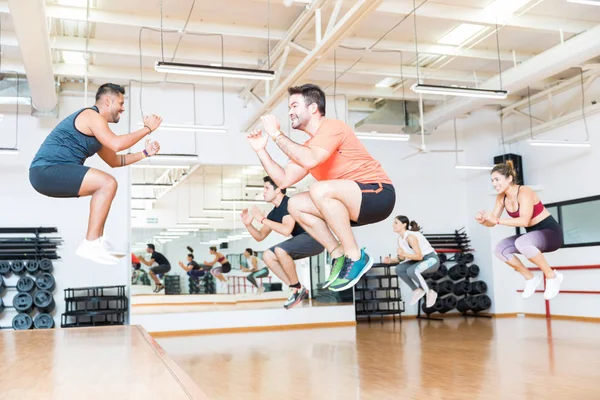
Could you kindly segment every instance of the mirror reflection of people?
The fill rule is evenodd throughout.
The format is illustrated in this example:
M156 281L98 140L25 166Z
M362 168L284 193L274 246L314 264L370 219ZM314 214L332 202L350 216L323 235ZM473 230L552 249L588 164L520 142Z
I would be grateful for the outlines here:
M210 273L217 279L221 282L223 288L227 288L227 278L222 275L231 271L231 265L227 259L222 253L218 252L216 246L211 246L209 249L210 254L216 257L211 261L204 261L204 264L211 267ZM213 266L217 263L221 264L216 267Z
M289 309L302 302L308 295L308 291L299 281L294 260L302 259L320 254L324 251L324 247L307 233L293 218L288 211L288 203L290 199L286 194L286 189L280 189L269 176L264 176L263 195L266 202L271 203L274 207L266 217L257 207L253 207L251 211L244 209L241 214L242 221L253 238L259 242L263 241L274 231L286 237L292 237L270 248L263 253L263 260L269 268L291 291L290 295L284 304L284 308ZM254 220L263 225L260 229L255 228L252 224Z
M267 277L269 273L268 269L265 265L263 261L259 260L251 248L246 248L243 254L247 261L248 268L241 266L242 272L248 272L250 273L246 278L250 283L258 289L258 293L259 295L263 293L265 289L261 282L260 286L255 279Z
M187 264L182 263L184 262L179 261L179 266L186 272L189 277L194 279L198 279L204 276L206 272L203 267L194 260L194 256L191 252L187 256Z
M533 274L515 255L521 254L543 271L546 278L544 299L549 300L555 297L559 293L561 284L563 280L563 274L551 268L543 254L555 251L562 247L564 240L562 228L546 208L536 194L530 187L518 185L516 173L512 161L495 165L491 172L492 183L498 194L493 211L489 212L480 211L476 216L476 221L487 227L492 227L500 225L525 228L526 233L514 235L504 239L497 244L495 251L497 257L522 275L526 281L522 297L527 298L533 294L542 281L541 277ZM511 218L501 219L504 208Z
M147 253L151 254L149 262L142 256L139 257L140 262L144 263L145 265L150 266L149 273L150 276L156 285L154 292L157 293L164 289L165 287L160 281L157 276L159 274L165 274L171 270L171 266L168 260L163 254L156 251L154 244L147 244ZM154 263L155 263L159 266L151 267Z
M426 307L433 307L437 298L437 292L429 288L422 274L427 274L435 272L440 267L440 261L436 252L429 242L420 231L420 226L414 221L410 221L406 216L400 215L393 220L393 231L399 234L397 257L392 259L385 257L383 261L389 264L401 263L395 267L397 275L413 290L410 305L414 305L424 296L426 296Z

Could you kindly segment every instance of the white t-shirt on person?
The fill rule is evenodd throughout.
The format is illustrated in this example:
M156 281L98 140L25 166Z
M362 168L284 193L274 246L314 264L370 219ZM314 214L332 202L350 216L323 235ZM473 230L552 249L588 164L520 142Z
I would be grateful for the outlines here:
M411 254L415 254L415 252L410 246L407 239L411 235L416 236L422 255L425 256L431 253L435 253L435 250L424 236L424 235L419 232L406 230L403 236L399 236L398 241L399 247L403 249L406 253Z

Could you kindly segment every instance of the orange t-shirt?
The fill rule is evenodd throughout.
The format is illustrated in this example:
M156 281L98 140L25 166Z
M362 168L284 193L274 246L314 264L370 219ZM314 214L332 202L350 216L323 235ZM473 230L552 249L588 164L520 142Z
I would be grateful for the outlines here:
M385 172L379 162L371 156L350 127L340 120L327 119L322 123L313 137L303 144L306 146L323 148L330 154L329 158L319 165L309 171L314 178L319 181L340 179L345 180L350 180L361 183L381 183L392 184L391 180Z

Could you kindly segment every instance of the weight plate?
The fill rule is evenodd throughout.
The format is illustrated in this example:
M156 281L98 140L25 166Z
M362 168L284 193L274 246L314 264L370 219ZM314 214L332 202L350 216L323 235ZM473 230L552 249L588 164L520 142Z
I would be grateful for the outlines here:
M23 274L25 271L25 264L20 260L13 260L11 263L11 269L13 273L18 274Z
M34 296L34 304L40 311L49 312L53 310L55 305L54 300L52 295L49 291L43 290L38 290Z
M23 313L19 313L13 318L12 325L13 329L18 330L27 330L32 328L33 324L33 322L31 318L28 314Z
M31 277L27 276L22 276L17 283L16 287L19 292L30 292L34 289L35 285L34 281Z
M53 291L55 287L55 280L52 275L52 274L44 272L39 276L37 278L35 284L36 285L38 289L42 290Z
M50 329L54 327L54 320L51 315L50 315L46 313L40 313L35 317L33 321L35 329Z
M32 296L28 293L24 292L21 292L13 297L13 306L17 311L27 313L31 311L33 307L33 300Z
M25 265L25 268L27 272L33 275L34 275L39 272L39 268L40 268L39 262L36 260L28 260Z
M52 272L53 268L53 265L51 260L49 259L42 259L40 262L40 270L43 272Z
M4 261L0 261L0 275L2 275L7 276L11 271L11 267L9 261L3 260Z

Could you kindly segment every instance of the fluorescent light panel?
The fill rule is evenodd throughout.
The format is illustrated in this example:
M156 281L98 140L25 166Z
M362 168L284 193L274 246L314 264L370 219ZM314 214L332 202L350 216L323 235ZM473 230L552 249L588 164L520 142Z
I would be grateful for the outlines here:
M232 78L246 79L265 80L273 80L275 75L274 71L242 68L224 67L207 65L178 63L158 61L155 64L155 71L163 73L171 73L180 74L199 75L215 77Z
M455 165L455 168L458 169L462 169L481 170L492 170L493 168L493 166L487 166L479 165L481 166L473 165Z
M567 2L574 3L582 4L587 5L600 6L600 0L567 0Z
M251 191L262 191L264 190L264 186L260 185L246 185L245 188L246 190ZM288 192L292 192L297 190L297 188L295 187L289 187L287 188L286 188Z
M167 231L170 232L195 232L199 230L199 228L168 228Z
M408 141L410 138L410 136L405 134L399 134L377 133L364 133L356 132L357 138L367 140L371 140L394 141Z
M188 165L170 165L150 164L135 164L131 165L132 168L143 169L172 169L179 168L184 169L188 169L191 167Z
M163 236L182 236L189 235L189 231L175 232L170 232L167 230L168 231L164 231L160 232L160 235Z
M257 200L239 199L228 199L224 200L220 200L222 204L235 204L239 203L244 204L265 204L267 203L263 200Z
M560 141L542 141L530 140L529 143L531 146L544 147L591 147L591 142L582 142Z
M241 213L242 209L240 208L239 210L225 209L203 209L202 212L213 213L235 213L233 214Z
M166 123L161 125L155 130L165 130L180 131L191 132L214 133L227 133L228 131L227 127L221 126L193 125L195 124L170 124ZM145 125L141 122L137 124L141 128Z
M487 27L482 25L478 25L472 24L462 23L438 40L438 43L447 45L451 45L460 46L466 42L475 35Z
M222 217L216 217L206 216L204 217L189 217L187 218L191 221L221 221L225 219ZM210 224L204 224L207 226Z
M153 237L155 238L153 239L177 239L181 237L179 236L164 236L158 235Z
M17 149L12 149L0 148L0 155L19 155L19 150Z
M62 51L62 57L65 64L80 65L85 65L84 53L82 52L66 51Z
M414 84L410 89L417 93L428 94L434 94L454 96L472 97L483 98L505 99L508 95L508 91L502 90L495 90L474 88L470 88L447 86L434 85L418 84Z
M390 87L399 82L399 81L397 78L387 77L375 84L376 87L381 87L386 88Z

